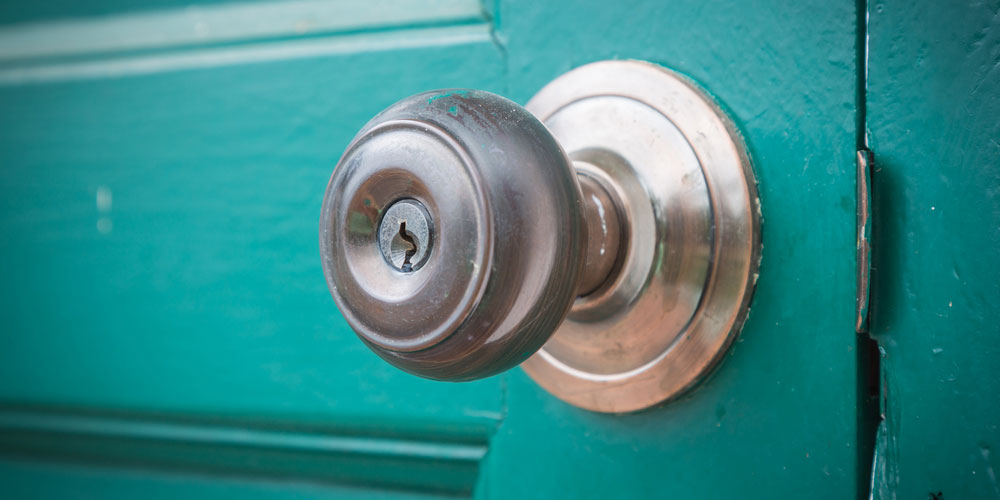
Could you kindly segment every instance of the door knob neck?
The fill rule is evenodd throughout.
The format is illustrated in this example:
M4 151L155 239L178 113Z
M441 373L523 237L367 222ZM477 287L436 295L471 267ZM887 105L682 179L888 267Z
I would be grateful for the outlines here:
M586 296L596 291L604 284L610 282L614 271L620 268L619 250L628 246L624 239L628 236L623 232L626 225L621 219L626 215L622 211L622 205L613 187L596 175L592 166L575 162L573 165L583 167L577 170L583 204L587 239L583 272L577 291L577 296Z

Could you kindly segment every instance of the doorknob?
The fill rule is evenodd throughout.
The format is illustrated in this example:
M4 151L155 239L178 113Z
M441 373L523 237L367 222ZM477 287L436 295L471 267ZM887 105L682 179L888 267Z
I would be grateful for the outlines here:
M408 372L432 379L459 381L486 377L520 364L544 388L572 404L597 411L627 413L673 398L696 384L715 366L742 327L753 292L760 253L760 217L755 180L744 145L725 113L691 81L661 67L638 61L604 61L579 68L552 81L524 107L502 97L479 90L438 90L407 97L377 115L356 135L333 171L320 212L320 246L323 271L338 308L362 341L383 359Z

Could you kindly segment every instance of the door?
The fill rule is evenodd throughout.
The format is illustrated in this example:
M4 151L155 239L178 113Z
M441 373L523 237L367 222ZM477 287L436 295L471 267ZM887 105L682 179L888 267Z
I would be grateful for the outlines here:
M870 339L855 334L857 155L865 134L865 5L852 2L532 2L516 0L376 0L371 2L163 0L141 3L102 1L60 4L13 2L0 6L0 245L3 330L0 347L0 484L10 498L428 498L844 498L868 495L881 374ZM629 415L596 414L562 403L535 384L520 368L476 383L442 383L420 379L388 366L359 342L332 302L319 264L316 231L324 187L338 158L357 130L377 112L406 95L435 88L469 87L495 92L523 104L552 78L591 61L617 58L650 60L690 76L711 93L733 118L748 147L759 184L763 218L763 252L757 290L745 327L718 370L695 390L666 405ZM998 429L987 418L980 442L987 466ZM899 111L868 98L887 125ZM873 25L892 14L872 11ZM900 93L902 106L920 98Z

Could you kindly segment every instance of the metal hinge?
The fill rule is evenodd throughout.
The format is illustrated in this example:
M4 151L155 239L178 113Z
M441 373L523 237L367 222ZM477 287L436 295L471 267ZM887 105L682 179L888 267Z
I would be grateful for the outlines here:
M871 167L873 163L873 153L866 149L862 149L857 152L857 212L856 216L857 252L857 258L856 325L856 332L861 333L867 332L868 327L870 292L871 262L871 228L872 224L871 209Z

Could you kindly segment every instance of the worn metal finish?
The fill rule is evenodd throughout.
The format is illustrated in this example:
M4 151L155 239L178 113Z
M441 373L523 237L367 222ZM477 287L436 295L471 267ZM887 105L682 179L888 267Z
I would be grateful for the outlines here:
M583 66L556 79L534 96L527 107L545 123L573 159L584 160L602 171L624 202L629 237L621 269L606 289L577 300L567 320L538 354L524 363L524 369L547 390L572 404L597 411L621 413L643 409L678 395L693 386L711 370L741 329L755 285L760 255L760 211L755 182L747 154L731 122L712 100L690 81L662 67L639 61L606 61Z
M870 294L871 255L871 229L872 225L871 202L871 185L870 174L873 158L871 151L863 150L857 152L857 254L856 329L858 333L866 332L869 314Z
M388 362L417 375L443 380L467 380L485 377L510 368L538 350L566 314L577 291L586 251L584 209L575 175L565 154L540 122L519 105L491 93L472 90L444 90L413 95L381 112L359 132L335 168L326 192L320 218L320 251L328 286L342 313L360 338ZM374 229L393 215L402 198L416 200L433 220L425 262L408 270L387 261L377 251L383 233ZM398 230L394 219L386 235Z
M877 0L870 2L868 101L868 128L876 165L872 173L874 240L870 331L881 349L882 422L876 445L872 498L882 500L914 498L927 499L1000 498L1000 276L1000 50L1000 2L953 2Z

